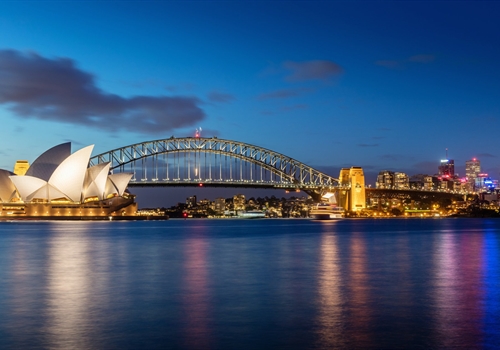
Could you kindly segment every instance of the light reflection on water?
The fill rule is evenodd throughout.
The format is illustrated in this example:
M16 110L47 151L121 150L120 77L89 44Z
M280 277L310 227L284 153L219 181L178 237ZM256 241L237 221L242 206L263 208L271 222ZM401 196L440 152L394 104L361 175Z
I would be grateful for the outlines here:
M318 344L331 348L345 346L343 336L345 332L342 320L342 309L344 301L342 297L342 278L340 268L337 237L326 230L321 235L321 247L320 245L321 256L320 269L318 281L319 297L318 318L319 328L318 332L320 337Z
M82 223L62 222L0 223L0 348L111 348L248 349L269 347L290 349L315 348L494 348L500 344L500 264L499 253L500 221L488 220L346 220L334 222L318 222L303 220L173 220L165 222Z

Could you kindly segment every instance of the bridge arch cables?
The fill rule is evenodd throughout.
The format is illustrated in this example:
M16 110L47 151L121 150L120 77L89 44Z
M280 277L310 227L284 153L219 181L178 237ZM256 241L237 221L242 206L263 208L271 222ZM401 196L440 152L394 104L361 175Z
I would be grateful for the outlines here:
M111 163L110 169L114 172L125 172L133 174L130 186L160 186L219 185L250 187L267 187L309 190L321 190L338 186L338 180L290 157L264 148L242 142L212 138L191 137L177 138L171 138L138 143L112 150L95 156L90 159L89 166L107 162Z

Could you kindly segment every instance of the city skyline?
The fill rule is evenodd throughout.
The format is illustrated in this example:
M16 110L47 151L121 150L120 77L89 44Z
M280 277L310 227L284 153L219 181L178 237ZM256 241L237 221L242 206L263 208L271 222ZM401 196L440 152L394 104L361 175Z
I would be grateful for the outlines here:
M465 161L480 158L483 171L497 179L500 173L495 139L486 132L498 126L500 79L496 67L500 54L497 44L500 30L496 17L500 4L491 2L404 2L400 3L358 2L146 2L66 2L38 2L0 3L0 113L3 123L0 168L11 170L18 159L34 160L39 150L72 140L75 149L88 144L96 144L95 154L138 142L174 136L194 136L195 128L203 128L202 135L240 141L275 150L336 177L341 167L362 166L370 183L381 170L434 174L447 149L459 174L465 177Z

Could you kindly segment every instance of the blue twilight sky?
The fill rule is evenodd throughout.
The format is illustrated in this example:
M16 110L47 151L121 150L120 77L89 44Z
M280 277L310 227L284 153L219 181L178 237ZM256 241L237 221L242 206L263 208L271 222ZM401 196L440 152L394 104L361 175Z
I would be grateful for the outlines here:
M202 137L216 136L262 146L287 155L336 176L340 167L363 166L370 183L378 171L386 169L415 173L435 173L446 148L463 176L465 161L473 157L479 158L485 171L495 178L500 178L498 141L495 132L500 127L500 2L369 1L1 1L0 6L0 110L1 130L0 167L11 170L16 159L34 160L42 151L70 139L74 150L95 143L94 154L138 142L174 136L192 136L197 127L203 127Z

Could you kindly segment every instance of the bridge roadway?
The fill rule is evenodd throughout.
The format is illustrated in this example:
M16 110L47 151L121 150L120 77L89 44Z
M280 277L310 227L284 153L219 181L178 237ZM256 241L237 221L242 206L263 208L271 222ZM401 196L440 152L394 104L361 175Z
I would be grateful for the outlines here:
M337 186L323 186L311 184L302 184L287 182L263 181L239 180L222 180L190 179L178 180L174 179L164 180L156 180L131 180L129 183L129 187L227 187L253 188L256 189L279 189L293 191L314 191L329 190L333 191L340 188Z

